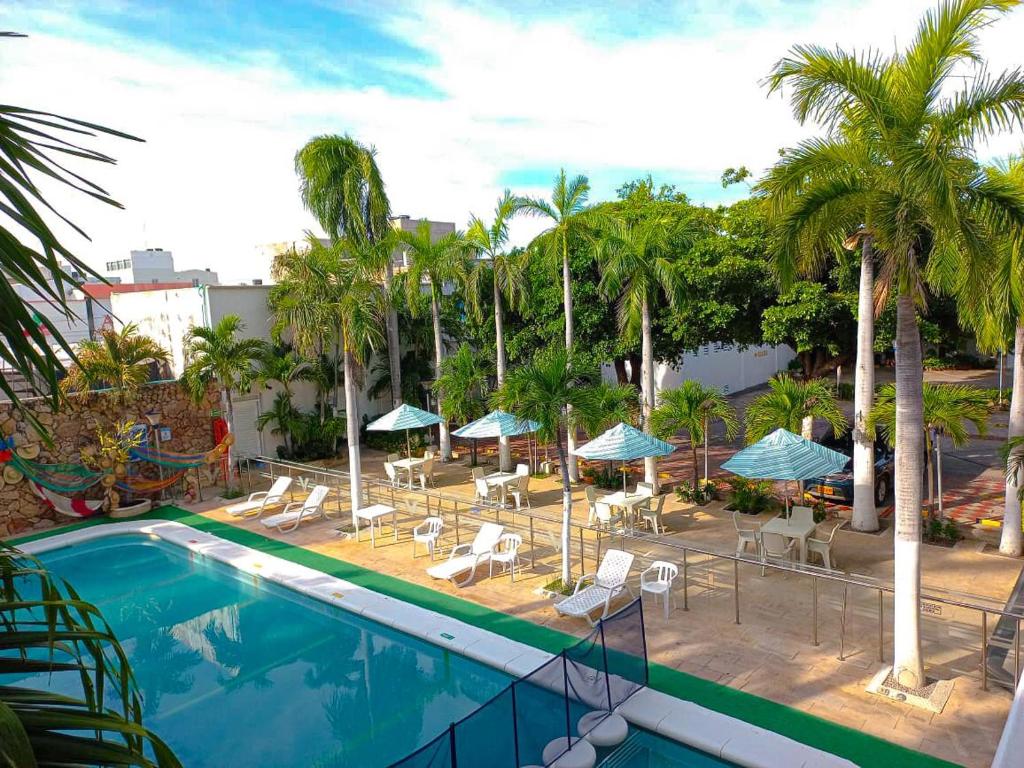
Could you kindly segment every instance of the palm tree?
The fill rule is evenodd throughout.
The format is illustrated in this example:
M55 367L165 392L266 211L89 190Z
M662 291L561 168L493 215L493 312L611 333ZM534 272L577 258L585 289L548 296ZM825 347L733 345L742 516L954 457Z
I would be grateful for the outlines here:
M424 282L429 284L430 305L434 339L435 378L440 377L444 355L444 344L441 325L440 304L444 286L465 287L470 274L469 249L465 236L459 232L448 233L438 238L432 236L430 223L425 220L419 223L414 231L403 231L398 233L398 238L406 250L409 261L408 270L400 276L399 283L406 293L410 310L415 313L419 305L418 298ZM444 462L451 459L450 428L445 420L439 424L439 437L441 457ZM468 299L473 300L472 294L467 294Z
M630 221L613 215L603 220L598 247L601 273L600 288L604 295L617 300L618 323L627 340L633 341L640 335L643 374L641 380L641 408L643 429L651 433L650 420L656 401L651 307L661 291L666 295L670 306L676 305L682 285L671 243L673 234L677 239L685 239L685 233L678 223L666 216L648 215ZM645 458L645 481L658 489L657 458Z
M308 360L303 358L289 347L285 346L267 346L259 359L256 377L261 384L266 385L270 382L279 382L290 403L293 393L292 387L299 381L309 381L313 375L313 364Z
M491 370L489 362L471 348L469 344L463 343L454 353L442 362L440 375L435 379L434 388L438 398L440 413L445 420L465 424L485 416L488 390L488 380ZM474 439L472 449L472 464L476 466L476 442Z
M1018 126L1024 118L1024 75L1018 70L994 76L984 70L976 32L1016 4L1011 0L949 0L926 14L909 48L890 56L854 54L801 45L776 65L768 80L772 92L789 84L796 119L821 121L829 131L829 138L806 142L784 159L775 194L781 215L776 252L789 254L788 263L809 246L846 238L851 245L868 237L869 250L880 265L876 308L894 294L897 312L896 364L897 422L895 572L893 677L901 684L916 688L925 681L920 645L920 600L921 478L923 470L923 381L917 311L923 304L923 283L926 278L943 290L963 290L988 283L994 234L1024 221L1023 201L986 177L975 160L976 138ZM960 65L977 65L976 75L955 88L948 77Z
M472 216L466 234L466 239L486 261L492 276L496 342L496 375L498 388L504 383L506 372L503 299L507 299L513 309L521 308L524 301L527 282L525 272L526 252L505 252L504 247L508 239L508 223L515 214L519 203L507 188L496 205L493 223L486 225L479 217ZM499 442L499 465L502 471L508 471L511 467L511 459L509 437L500 437Z
M85 340L79 343L76 352L77 359L68 370L67 376L61 381L61 389L66 393L75 391L82 392L106 386L114 390L119 403L123 405L134 399L142 385L149 381L151 366L155 363L167 363L170 354L150 337L139 333L137 324L129 323L119 331L108 329L102 331L100 340Z
M940 459L942 435L948 436L953 447L962 447L971 437L964 426L968 422L974 426L979 435L987 433L987 420L991 410L988 397L982 391L970 386L938 384L927 382L923 386L923 438L926 449L925 459L927 478L929 509L935 510L935 484L936 472L933 454ZM876 401L869 418L869 429L873 432L880 427L884 437L891 446L896 444L896 390L893 384L887 384L880 388ZM939 462L938 479L941 488L941 462Z
M562 585L570 585L570 534L572 503L570 480L567 468L566 446L562 438L563 429L571 432L584 422L597 420L599 413L594 389L586 383L590 379L573 367L570 353L565 349L549 348L538 353L525 365L509 373L505 384L492 395L492 405L538 423L537 438L546 442L555 442L561 469L563 512L561 539L562 558L561 577Z
M348 136L326 135L311 139L295 156L295 169L301 180L301 195L305 206L313 214L333 242L346 237L353 242L380 242L391 234L390 205L376 160L376 149L365 146ZM392 406L396 407L402 403L400 352L397 312L390 304L386 311L386 327ZM390 291L393 274L393 265L390 258L382 265L381 277L386 291Z
M276 393L271 408L258 416L256 423L257 429L261 431L269 425L273 425L270 434L282 436L285 451L289 457L294 456L294 445L292 437L301 414L293 404L289 393L283 390Z
M698 446L703 442L705 449L705 459L707 455L709 425L715 421L724 423L726 440L731 440L737 435L739 424L735 410L725 395L716 388L708 386L697 380L686 380L677 388L662 391L659 396L659 403L651 415L651 427L655 436L668 440L682 431L686 432L690 443L693 465L693 490L699 489ZM708 479L705 472L705 484Z
M97 607L78 598L71 585L52 576L38 559L0 544L0 570L4 575L0 591L0 614L4 615L5 670L7 680L0 690L0 731L3 735L0 753L6 765L32 767L39 765L130 765L142 768L180 768L180 762L166 745L142 724L144 707L126 653ZM45 688L45 673L64 673L80 680L80 693L58 695Z
M800 434L807 439L813 439L813 434L807 431L808 421L813 425L813 418L825 419L837 437L846 427L847 422L831 388L824 380L819 379L807 381L798 380L786 373L775 375L768 383L769 391L755 398L748 406L745 413L747 443L757 441L779 428Z
M238 315L227 314L214 327L192 327L185 338L185 356L187 362L181 378L182 384L197 403L203 400L210 382L216 382L219 388L228 431L234 433L233 391L246 392L256 376L256 364L265 350L265 343L257 339L239 337L246 327ZM225 481L228 491L233 490L234 451L233 444L229 444L227 451L228 472Z
M530 250L537 252L550 264L560 266L562 278L566 349L571 351L574 343L573 310L569 256L570 245L580 239L588 227L586 214L590 186L587 178L581 174L569 179L563 167L555 180L550 201L525 197L517 198L517 209L529 215L539 216L550 221L550 226L536 237L530 244ZM579 481L578 463L575 457L575 436L571 431L567 437L569 457L569 477L574 483Z

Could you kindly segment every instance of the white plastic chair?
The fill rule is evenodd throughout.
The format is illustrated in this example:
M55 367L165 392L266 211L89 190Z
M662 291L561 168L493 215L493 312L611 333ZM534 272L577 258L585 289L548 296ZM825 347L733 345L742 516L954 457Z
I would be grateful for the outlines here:
M781 534L768 532L762 532L760 535L762 560L766 561L770 559L779 560L787 560L792 561L796 545L796 539L789 539ZM762 576L766 575L766 566L762 566Z
M638 482L635 491L635 495L648 496L654 496L654 488L653 484L642 482Z
M519 478L515 485L510 485L507 493L514 498L517 510L522 508L522 503L524 499L528 508L532 508L528 491L529 485L531 479L529 474L518 474Z
M391 462L385 462L383 466L386 476L390 485L397 487L400 485L396 469Z
M516 568L520 567L518 552L522 544L522 537L518 534L507 533L501 536L491 553L489 565L489 576L493 578L494 564L498 563L503 571L507 567L510 572L512 582L514 582Z
M740 512L733 512L733 520L737 535L737 544L736 555L740 556L746 552L748 545L752 545L756 555L760 552L759 535L759 526L755 527L749 527L741 524Z
M276 528L282 532L290 532L296 530L303 519L318 518L323 519L326 515L323 506L330 489L323 485L316 485L304 501L298 501L287 504L281 513L261 519L260 523L268 528ZM291 526L286 527L290 522Z
M474 481L483 478L485 474L483 467L473 467L471 470L471 476Z
M292 478L285 476L280 476L274 482L269 490L250 493L248 500L226 507L226 513L237 517L250 515L255 513L257 518L261 516L268 506L275 506L284 503L284 495L288 490L292 482Z
M676 565L665 561L655 561L647 569L642 572L640 577L641 587L641 600L644 593L663 596L665 619L669 618L669 601L671 596L674 607L675 596L672 590L673 583L678 574L678 569Z
M500 502L500 488L496 486L492 486L482 477L474 479L474 483L476 491L476 499L485 502Z
M519 463L516 467L515 471L517 475L524 476L528 476L530 473L528 465L523 463Z
M425 544L432 561L434 556L443 527L443 520L439 517L427 517L423 522L413 528L413 557L416 558L416 548L417 544Z
M634 559L633 555L622 550L610 549L605 552L600 566L596 574L588 574L581 577L577 582L572 595L554 604L555 611L562 615L585 618L593 627L595 623L590 614L601 608L601 618L607 617L612 599L625 590L632 596L632 591L626 580Z
M400 453L388 453L386 460L388 463L392 463L400 459Z
M821 557L825 568L833 571L832 548L836 533L843 523L840 521L834 524L827 536L823 538L812 537L807 539L807 554L816 553Z
M790 518L792 522L803 525L814 525L813 514L813 509L805 506L793 506L791 509Z
M612 523L622 521L622 515L613 515L611 507L607 504L597 501L597 492L594 486L588 485L585 490L585 495L588 502L588 524L593 525L606 526L610 527Z
M662 512L666 496L664 494L657 496L653 496L641 504L637 506L637 511L641 519L647 521L655 534L659 534L664 531L664 526L662 520Z
M426 490L428 481L431 486L435 486L434 475L434 458L432 452L428 457L425 453L425 462L419 466L419 478L422 489Z

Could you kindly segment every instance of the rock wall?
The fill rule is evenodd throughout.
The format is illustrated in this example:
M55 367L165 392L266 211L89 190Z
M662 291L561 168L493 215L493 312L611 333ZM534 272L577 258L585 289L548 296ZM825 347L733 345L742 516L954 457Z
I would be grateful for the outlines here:
M38 446L39 454L33 461L50 464L57 463L80 464L80 450L97 442L97 428L109 430L115 422L127 420L146 423L145 414L154 411L161 412L161 425L171 428L171 439L160 446L171 451L194 453L210 450L213 446L211 409L218 407L218 393L212 387L204 403L195 404L175 381L144 386L133 402L123 406L112 393L96 393L70 397L57 412L53 412L48 401L36 398L23 401L24 413L6 403L0 403L0 431L5 437L13 435L17 448ZM53 527L71 520L48 508L32 490L26 479L11 484L0 477L0 539L29 531ZM49 434L52 445L47 445L25 414L31 413ZM83 493L85 498L101 498L102 490L97 486Z

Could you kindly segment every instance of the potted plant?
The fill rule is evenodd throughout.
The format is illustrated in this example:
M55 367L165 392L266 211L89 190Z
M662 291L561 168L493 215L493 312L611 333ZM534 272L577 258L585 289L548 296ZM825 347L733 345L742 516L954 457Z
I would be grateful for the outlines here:
M100 484L105 488L105 508L110 516L116 518L132 517L150 510L151 503L148 499L122 506L119 492L116 487L117 483L126 476L132 450L141 444L143 437L142 431L137 429L134 421L126 420L114 424L112 429L97 428L97 445L81 450L80 457L83 464L94 471L105 472Z

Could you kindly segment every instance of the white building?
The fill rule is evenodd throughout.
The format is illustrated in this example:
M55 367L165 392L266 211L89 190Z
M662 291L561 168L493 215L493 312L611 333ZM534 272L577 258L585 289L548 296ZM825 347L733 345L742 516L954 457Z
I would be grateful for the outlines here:
M186 363L184 356L185 338L192 327L212 327L228 314L238 315L245 325L244 336L270 341L271 317L267 302L270 286L240 286L200 285L128 292L114 292L111 296L111 308L118 324L137 323L141 333L151 336L170 352L172 375L180 376ZM274 455L282 440L268 429L261 432L256 427L256 421L262 413L270 409L280 385L275 384L264 387L254 387L249 393L238 393L233 396L235 421L234 426L239 456ZM314 384L299 381L293 388L295 406L302 411L311 411L315 407L316 393ZM360 421L365 414L372 418L390 409L390 401L386 398L371 403L362 391L359 400ZM344 396L339 392L339 416L343 416Z
M128 258L106 262L104 274L111 282L122 283L147 283L184 282L196 285L215 285L219 283L218 274L208 269L175 270L172 252L159 248L149 248L144 250L131 250Z
M686 379L693 379L731 394L764 384L775 374L786 369L789 362L797 356L789 346L756 345L741 349L738 345L715 343L706 345L693 352L686 352L683 356L682 364L671 366L659 363L655 364L655 383L657 391L676 388ZM614 367L606 364L602 371L604 379L614 382L616 378ZM629 371L629 362L625 365Z

